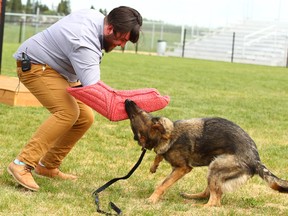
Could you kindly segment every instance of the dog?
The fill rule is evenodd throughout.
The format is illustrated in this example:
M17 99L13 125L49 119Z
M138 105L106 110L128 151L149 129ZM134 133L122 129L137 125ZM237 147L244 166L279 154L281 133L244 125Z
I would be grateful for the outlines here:
M149 170L154 174L160 162L164 159L172 166L172 172L155 190L148 199L149 202L154 203L158 202L163 193L178 180L191 171L193 167L208 166L208 185L203 192L195 194L181 193L182 197L188 199L197 199L210 198L204 206L210 207L215 206L221 206L221 198L225 192L231 191L245 183L249 179L258 174L263 180L267 182L270 188L280 192L288 193L288 181L280 179L269 171L261 162L256 145L250 136L240 127L229 120L217 117L207 118L195 118L184 120L172 121L165 117L155 117L140 108L132 101L128 99L125 102L125 109L128 115L134 138L142 148L150 150L154 149L156 156L153 164Z

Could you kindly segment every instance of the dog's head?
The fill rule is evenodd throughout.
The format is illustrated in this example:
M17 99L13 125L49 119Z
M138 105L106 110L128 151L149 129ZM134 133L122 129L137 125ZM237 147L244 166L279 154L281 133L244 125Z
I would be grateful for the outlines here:
M173 129L173 122L167 118L163 117L154 117L150 114L138 107L135 102L127 99L125 102L125 109L130 120L130 124L134 135L134 140L138 141L138 144L143 147L150 150L154 148L156 153L164 153L168 150L168 146L166 146L170 138L171 133Z

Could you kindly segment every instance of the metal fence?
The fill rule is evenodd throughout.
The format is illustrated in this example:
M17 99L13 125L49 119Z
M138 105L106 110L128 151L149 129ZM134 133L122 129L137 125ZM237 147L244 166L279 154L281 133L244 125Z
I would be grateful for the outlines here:
M184 53L185 57L201 59L222 61L242 63L276 66L288 66L288 57L287 53L288 47L288 23L273 21L268 22L247 20L242 22L230 25L201 37L186 42ZM168 54L176 56L180 56L183 51L182 47L174 48L174 52Z
M225 27L211 30L211 29L194 26L179 26L163 23L165 22L157 22L143 21L142 34L137 45L130 43L126 43L125 51L153 53L160 55L173 56L200 59L258 64L274 66L288 66L288 57L287 53L288 45L288 23L270 22L258 22L246 20L239 23L230 24ZM4 43L20 43L38 32L43 30L63 17L61 16L53 16L37 14L26 14L6 13L4 35Z
M133 43L127 43L125 50L136 50L140 52L149 52L153 53L157 52L158 43L161 41L165 41L165 51L173 51L179 44L183 42L183 29L186 28L188 29L188 39L193 39L197 35L199 36L205 34L208 30L204 28L182 26L178 26L167 24L163 22L152 22L144 21L143 24L141 37L136 47ZM4 42L9 43L21 43L26 39L50 26L57 21L63 17L61 16L55 16L36 14L7 13L6 13L5 16Z

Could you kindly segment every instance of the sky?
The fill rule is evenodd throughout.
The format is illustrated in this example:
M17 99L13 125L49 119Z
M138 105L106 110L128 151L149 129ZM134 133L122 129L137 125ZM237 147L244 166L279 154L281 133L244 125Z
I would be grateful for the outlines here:
M169 24L193 26L218 27L225 26L225 25L248 19L254 20L271 21L283 21L288 22L288 15L287 11L288 5L288 0L70 0L71 8L72 12L79 9L85 8L89 8L93 5L96 10L102 9L106 9L108 12L114 8L123 5L132 7L136 9L141 13L143 18L151 20L163 21L165 23ZM42 4L46 4L49 8L57 6L60 0L39 0ZM26 4L26 0L22 0L22 4Z

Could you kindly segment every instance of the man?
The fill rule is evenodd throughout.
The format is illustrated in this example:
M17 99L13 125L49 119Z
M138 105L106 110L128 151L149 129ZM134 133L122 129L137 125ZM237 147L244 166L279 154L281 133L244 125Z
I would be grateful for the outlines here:
M100 79L100 70L99 66L102 58L102 50L109 52L119 45L123 48L128 41L135 43L139 40L140 29L142 25L142 18L139 12L134 9L129 7L122 6L114 9L106 16L94 10L81 10L70 14L42 32L35 35L27 40L22 44L14 55L17 62L17 72L20 80L42 104L51 114L49 118L43 122L32 137L24 147L15 160L10 163L7 169L16 181L24 187L33 191L39 190L39 186L35 181L30 170L35 169L36 174L52 178L68 179L73 180L77 178L75 175L67 174L60 171L59 167L63 160L77 142L89 128L93 122L94 116L91 108L74 98L66 91L67 87L78 85L87 86L97 83Z

